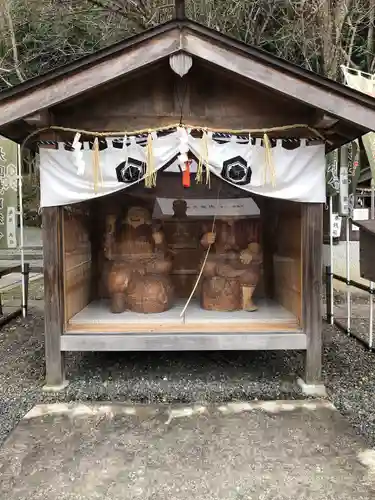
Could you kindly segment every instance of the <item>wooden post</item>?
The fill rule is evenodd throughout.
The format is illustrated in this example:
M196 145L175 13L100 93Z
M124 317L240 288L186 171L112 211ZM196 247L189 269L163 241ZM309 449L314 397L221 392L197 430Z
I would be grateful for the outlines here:
M322 304L321 300L322 280L323 224L323 208L322 204L312 203L305 203L302 207L302 276L303 304L302 313L303 327L307 337L306 368L306 384L313 384L320 383L321 379L322 349Z
M274 288L274 257L273 257L275 250L275 221L276 213L273 200L265 197L262 199L256 200L261 210L261 219L262 241L261 241L263 252L263 262L264 284L265 293L268 298L274 298L275 289Z
M175 18L178 20L184 20L186 16L185 7L185 0L175 0Z
M46 389L57 390L65 385L63 354L61 352L61 336L63 332L63 277L62 254L62 211L61 207L43 207L42 218L43 250L44 260L44 287L45 309L45 345L46 367Z
M29 262L24 264L24 269L21 271L22 275L22 279L25 292L25 300L23 303L23 298L22 296L21 302L21 306L24 317L26 317L28 313L28 304L29 284L30 270L30 266Z

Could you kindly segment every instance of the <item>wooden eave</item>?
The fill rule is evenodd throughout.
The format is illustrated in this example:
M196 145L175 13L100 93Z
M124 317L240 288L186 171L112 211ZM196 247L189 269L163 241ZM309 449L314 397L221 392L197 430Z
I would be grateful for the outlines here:
M336 147L375 128L375 99L364 94L308 71L253 47L248 46L220 33L190 21L172 21L130 38L122 42L23 83L9 90L0 93L0 133L13 139L20 140L27 135L24 119L42 110L46 110L105 84L162 60L179 51L184 51L196 58L200 59L289 98L301 102L336 121L332 127L324 130L324 134L331 139Z
M370 234L375 235L375 220L366 220L362 221L351 221L362 230Z

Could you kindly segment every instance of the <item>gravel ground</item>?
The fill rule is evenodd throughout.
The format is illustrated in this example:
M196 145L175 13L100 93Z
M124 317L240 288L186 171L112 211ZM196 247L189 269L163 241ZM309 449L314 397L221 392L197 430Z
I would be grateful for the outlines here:
M351 319L350 326L352 334L365 342L369 345L370 343L370 300L371 300L369 295L356 295L352 288L351 305ZM348 328L348 322L347 301L346 294L342 292L334 294L334 311L335 319L339 321L344 328ZM373 332L372 347L374 347L374 339L375 333L373 324ZM375 303L373 306L373 311L375 314Z
M304 356L302 352L269 352L159 353L72 353L67 356L67 377L71 382L64 392L54 395L42 393L42 387L44 378L43 319L41 285L33 284L30 291L33 305L28 321L19 318L0 330L0 443L4 440L22 416L37 403L63 401L108 400L146 403L193 402L224 402L236 400L302 398L296 383L297 376L303 376ZM356 341L334 328L324 324L324 379L330 399L349 420L356 430L366 438L370 446L375 446L375 400L373 393L375 382L375 355L364 348ZM13 291L12 298L17 295Z

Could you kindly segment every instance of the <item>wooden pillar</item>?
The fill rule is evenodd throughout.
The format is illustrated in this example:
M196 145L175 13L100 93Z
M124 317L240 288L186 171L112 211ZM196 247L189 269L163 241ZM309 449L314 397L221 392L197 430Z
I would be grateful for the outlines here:
M61 336L63 332L63 274L62 251L62 211L61 207L45 207L42 212L43 255L44 257L44 287L45 309L45 345L46 367L46 382L47 388L58 388L63 386L65 382L64 371L64 363L63 356L60 349L61 345Z
M185 4L185 0L175 0L175 18L178 20L184 20L186 16L185 9L186 11Z
M261 209L261 225L262 233L261 242L263 253L263 262L264 284L265 293L268 298L274 298L274 255L276 247L275 231L276 227L275 221L277 213L275 209L274 200L264 197L264 200L256 200Z
M322 346L322 309L321 300L322 278L323 227L323 204L304 203L302 207L302 286L303 294L302 298L303 302L302 313L303 327L307 337L306 367L305 382L308 384L315 384L321 382Z

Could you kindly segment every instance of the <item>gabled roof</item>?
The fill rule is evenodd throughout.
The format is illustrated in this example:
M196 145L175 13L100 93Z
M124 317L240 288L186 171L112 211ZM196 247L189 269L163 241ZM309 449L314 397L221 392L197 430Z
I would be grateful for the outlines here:
M356 130L348 135L352 138L375 128L375 99L338 83L301 68L256 48L248 46L227 36L188 20L170 22L147 31L88 56L16 86L9 90L0 93L0 132L4 131L4 126L21 120L29 115L58 104L167 57L176 52L183 51L265 87L311 106L334 118L341 120Z

